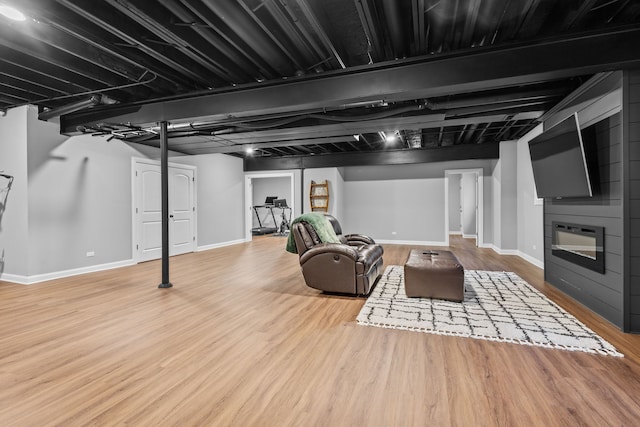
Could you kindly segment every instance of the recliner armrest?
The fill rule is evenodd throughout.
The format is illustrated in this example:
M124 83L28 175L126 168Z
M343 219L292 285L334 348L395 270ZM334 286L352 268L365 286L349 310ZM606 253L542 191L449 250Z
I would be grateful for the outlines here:
M356 246L368 244L375 244L375 241L370 237L365 235L359 234L349 234L344 236L346 239L348 244L352 246Z
M343 255L353 260L354 262L358 260L359 256L358 250L351 246L347 245L332 243L324 243L315 246L307 251L301 256L299 260L301 265L303 264L311 258L317 255L328 253L339 255Z
M375 260L383 256L384 251L382 246L377 244L372 244L370 245L364 245L358 249L358 262L370 262L371 260Z

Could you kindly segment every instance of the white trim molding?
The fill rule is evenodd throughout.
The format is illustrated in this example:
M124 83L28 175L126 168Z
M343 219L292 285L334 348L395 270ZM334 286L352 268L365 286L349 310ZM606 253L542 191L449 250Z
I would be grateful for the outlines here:
M500 255L510 255L517 256L530 263L535 266L544 270L544 262L533 257L519 250L513 249L503 249L499 248L492 244L488 244L483 246L483 247L492 249L493 250Z
M527 254L520 251L518 251L518 256L519 256L526 261L544 270L544 262L537 259Z
M27 276L10 274L4 274L0 275L0 280L13 283L25 285L29 285L51 280L69 277L84 274L107 270L134 265L137 263L131 258L130 260L119 261L115 262L83 267L55 272L40 274L31 276Z
M252 208L253 202L253 187L252 180L254 179L267 178L275 178L284 177L290 179L291 196L290 205L291 209L290 218L295 218L296 197L295 190L295 175L293 171L276 172L246 172L244 180L245 202L244 201L245 217L245 241L251 241L253 236L251 231L253 222L253 212Z
M231 241L230 241L212 244L209 245L199 246L196 248L196 252L199 252L214 249L230 246L240 244L247 242L249 242L245 239L239 239Z
M449 243L445 241L418 241L396 240L381 240L375 239L376 243L385 244L411 245L418 246L449 246Z
M483 247L484 241L484 172L483 168L471 168L469 169L449 169L444 171L445 201L444 205L445 225L445 235L447 246L449 243L449 235L451 234L449 228L449 202L448 198L449 188L449 176L456 174L473 173L476 177L476 232L477 230L476 243L476 247Z

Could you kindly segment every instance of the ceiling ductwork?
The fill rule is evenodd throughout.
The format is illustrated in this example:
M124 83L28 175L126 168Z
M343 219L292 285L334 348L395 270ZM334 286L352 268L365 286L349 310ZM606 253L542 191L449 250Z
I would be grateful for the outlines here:
M44 110L38 114L38 120L47 121L53 118L57 117L100 105L111 105L116 103L114 100L104 95L98 94L83 100L73 102L57 107Z
M407 55L406 44L406 32L404 31L402 17L401 2L391 1L381 1L386 19L387 29L393 52L395 59L405 58Z
M4 18L0 30L0 114L18 105L35 104L44 120L60 116L61 130L69 135L78 132L108 136L158 147L158 122L167 121L169 149L187 154L223 153L247 158L244 148L250 145L256 148L252 156L280 157L392 150L419 150L461 145L483 145L518 138L536 126L541 117L596 74L639 65L640 3L628 1L559 2L486 0L460 1L414 0L273 0L158 0L53 1L21 0L18 5L27 19L15 22ZM380 133L397 132L404 146L383 143ZM104 93L119 104L110 107Z

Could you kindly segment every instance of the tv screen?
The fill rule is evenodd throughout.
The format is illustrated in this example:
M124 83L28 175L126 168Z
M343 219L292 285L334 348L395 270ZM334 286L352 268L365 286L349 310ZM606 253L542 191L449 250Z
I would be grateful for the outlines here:
M537 194L539 198L591 197L592 193L582 137L576 112L556 125L529 141L529 146Z

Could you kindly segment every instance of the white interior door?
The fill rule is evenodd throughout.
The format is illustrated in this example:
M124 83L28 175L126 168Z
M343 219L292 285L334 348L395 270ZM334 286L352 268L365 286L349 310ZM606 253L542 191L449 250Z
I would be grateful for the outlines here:
M189 252L193 252L195 248L194 216L195 212L194 195L194 171L191 169L184 169L169 167L169 211L170 215L169 228L170 255L176 255Z
M160 165L151 161L136 161L134 167L135 171L134 176L134 248L135 260L141 262L160 258L162 250L162 217L161 212L162 202ZM169 174L169 255L176 255L194 251L196 247L195 232L195 172L194 168L171 165L168 170Z
M137 260L140 262L160 258L162 245L161 210L161 186L160 167L157 165L142 163L138 163L135 176L137 201L134 211L135 220L137 224L137 236L135 236L136 244Z

